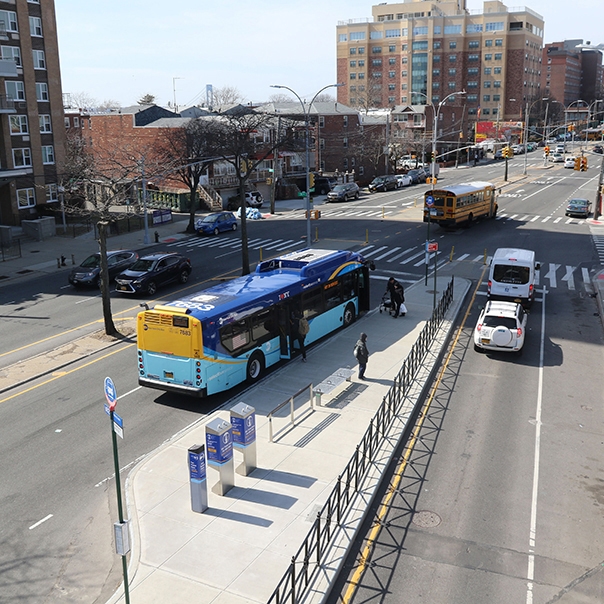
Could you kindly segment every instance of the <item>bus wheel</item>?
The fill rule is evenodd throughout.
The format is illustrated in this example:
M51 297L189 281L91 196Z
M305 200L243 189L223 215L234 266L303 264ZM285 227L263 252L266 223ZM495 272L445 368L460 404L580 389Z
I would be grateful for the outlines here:
M257 381L261 376L264 370L265 364L263 355L259 352L254 352L251 356L248 361L246 373L247 381L252 383Z
M343 317L343 324L345 328L350 325L354 322L356 317L355 308L353 304L348 304L345 309Z

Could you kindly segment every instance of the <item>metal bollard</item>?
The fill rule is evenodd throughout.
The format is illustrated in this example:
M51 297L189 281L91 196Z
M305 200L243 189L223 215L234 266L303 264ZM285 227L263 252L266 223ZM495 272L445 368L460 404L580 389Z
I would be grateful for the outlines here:
M57 257L57 268L61 268L61 263L60 258Z
M449 259L449 262L453 262L452 261L454 254L454 246L452 246Z
M72 265L75 265L75 255L73 254L71 254L71 259Z

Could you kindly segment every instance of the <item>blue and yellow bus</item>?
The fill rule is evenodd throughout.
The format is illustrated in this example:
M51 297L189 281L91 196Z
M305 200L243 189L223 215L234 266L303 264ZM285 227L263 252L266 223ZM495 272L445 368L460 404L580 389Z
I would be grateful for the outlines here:
M355 252L305 249L260 263L253 274L234 279L139 313L137 317L137 335L139 384L147 387L202 397L224 391L247 380L250 384L258 380L265 369L284 359L290 359L294 353L291 326L292 313L302 313L311 327L305 342L310 344L331 333L354 322L359 313L369 309L369 283L368 268L362 256Z

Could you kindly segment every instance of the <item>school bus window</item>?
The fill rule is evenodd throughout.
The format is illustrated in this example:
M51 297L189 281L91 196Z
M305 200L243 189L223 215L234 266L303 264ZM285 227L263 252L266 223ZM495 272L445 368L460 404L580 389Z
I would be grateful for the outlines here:
M453 206L454 198L450 197L447 197L446 201L447 203L447 207L452 208Z

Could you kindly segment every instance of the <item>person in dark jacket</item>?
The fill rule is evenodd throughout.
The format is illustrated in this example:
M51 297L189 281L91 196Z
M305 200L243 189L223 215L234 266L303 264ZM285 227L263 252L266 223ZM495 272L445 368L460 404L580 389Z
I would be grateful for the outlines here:
M354 355L358 362L359 366L359 372L358 376L360 380L365 380L364 373L365 375L366 366L368 361L369 353L366 343L367 338L367 334L361 332L359 340L356 343L354 350Z
M397 318L399 316L401 304L404 302L404 290L402 285L391 276L389 279L387 288L391 298L392 303L394 307L394 318Z
M294 342L297 341L302 354L302 361L306 363L305 334L301 333L300 326L300 321L302 318L302 313L296 309L291 313L290 322L290 336L291 338L290 345L292 357L294 352Z

